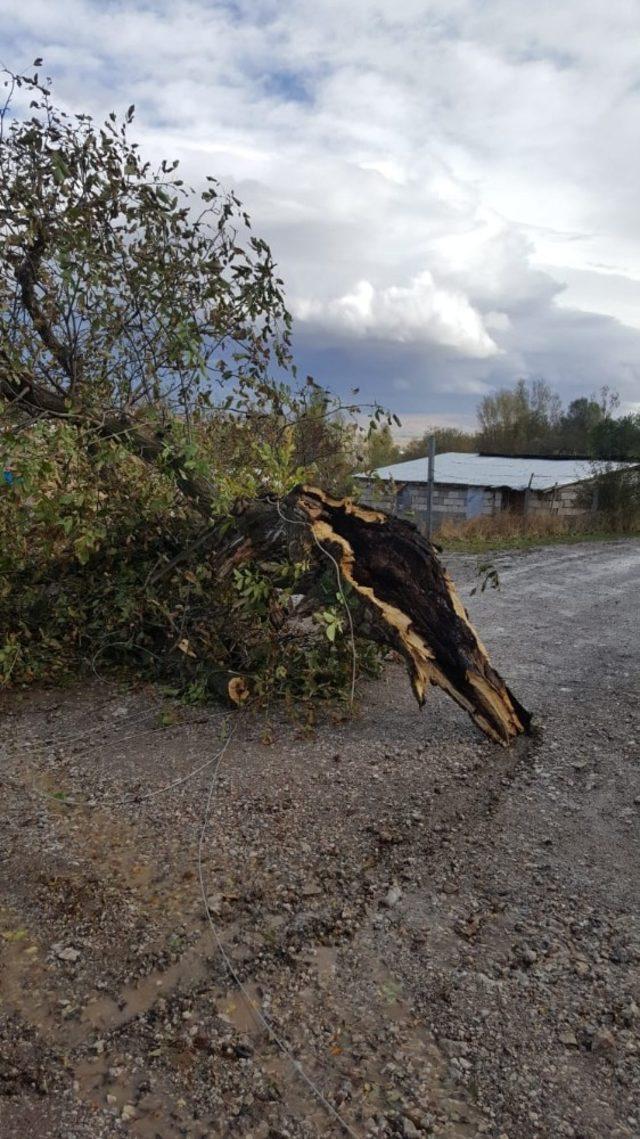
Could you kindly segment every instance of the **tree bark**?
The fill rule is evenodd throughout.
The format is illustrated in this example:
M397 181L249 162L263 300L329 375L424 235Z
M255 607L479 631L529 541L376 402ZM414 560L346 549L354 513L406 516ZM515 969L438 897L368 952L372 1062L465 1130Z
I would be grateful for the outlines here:
M416 699L422 707L431 684L441 688L465 710L486 736L505 746L530 729L531 717L492 665L450 579L439 560L435 547L409 522L358 505L348 499L335 499L314 487L302 487L280 501L269 496L242 507L236 515L234 535L226 535L227 549L218 549L220 573L247 560L278 555L310 533L321 559L332 559L342 582L354 589L372 627L371 638L397 651L405 659Z
M397 650L405 658L417 703L424 704L430 684L440 687L463 708L486 735L505 746L530 728L531 718L490 663L488 655L471 623L453 584L440 562L435 547L410 523L375 510L366 509L346 499L334 499L315 488L306 487L289 497L296 511L307 518L310 530L320 548L333 556L342 575L359 596L376 629L376 639Z

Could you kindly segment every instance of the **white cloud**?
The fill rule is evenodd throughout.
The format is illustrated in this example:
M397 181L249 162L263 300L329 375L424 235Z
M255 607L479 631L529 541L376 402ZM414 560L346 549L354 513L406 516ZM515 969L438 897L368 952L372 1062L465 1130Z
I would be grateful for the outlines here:
M237 188L253 216L256 230L270 239L298 317L299 341L310 360L329 362L338 383L348 375L379 390L384 381L415 413L446 397L465 416L485 385L544 370L569 398L579 386L611 381L630 403L639 397L640 341L635 305L640 277L640 214L637 209L640 115L637 57L637 5L629 0L605 6L598 0L532 5L520 0L349 0L232 0L211 4L203 0L122 0L117 4L70 0L64 6L42 0L4 0L5 61L17 67L42 54L69 109L88 109L99 115L136 102L138 133L149 155L181 158L186 176L196 183L210 172Z
M293 312L304 320L313 320L357 336L402 342L433 343L453 348L466 355L481 359L497 354L498 348L484 328L481 318L462 293L437 287L428 269L413 277L407 286L392 285L378 290L368 280L360 280L350 293L324 303L313 299L294 301Z

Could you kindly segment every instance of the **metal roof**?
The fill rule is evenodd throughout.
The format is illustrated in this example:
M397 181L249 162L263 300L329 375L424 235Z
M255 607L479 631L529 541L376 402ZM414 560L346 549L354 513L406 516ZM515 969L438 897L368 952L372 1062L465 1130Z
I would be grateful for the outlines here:
M585 460L516 458L483 456L475 453L446 452L435 456L435 483L466 486L507 487L516 490L534 489L540 491L550 490L556 486L565 486L594 477L590 462ZM428 482L428 459L424 457L379 468L373 473L383 480L390 479L400 483L413 482L424 483ZM627 466L633 464L613 463L608 465L608 469ZM357 478L368 478L367 474L358 474Z

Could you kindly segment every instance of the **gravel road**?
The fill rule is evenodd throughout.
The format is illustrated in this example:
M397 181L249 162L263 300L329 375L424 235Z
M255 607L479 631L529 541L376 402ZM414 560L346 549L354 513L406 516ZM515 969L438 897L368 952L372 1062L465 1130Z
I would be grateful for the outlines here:
M241 715L221 763L208 826L199 843L212 766L169 790L162 790L216 756L227 717L219 711L175 708L149 687L128 692L102 681L66 690L4 694L0 752L3 812L0 846L0 1130L1 1139L105 1139L112 1136L270 1139L431 1135L451 1139L638 1139L640 1131L640 541L536 549L495 558L502 588L472 595L478 561L469 556L446 559L477 629L509 684L537 718L536 734L507 752L485 741L457 707L435 691L423 713L417 710L398 664L362 690L355 719L329 718L310 733L286 721ZM212 921L249 1002L228 973L205 916L199 885L198 846ZM322 1104L251 1009L257 1005L327 1102Z

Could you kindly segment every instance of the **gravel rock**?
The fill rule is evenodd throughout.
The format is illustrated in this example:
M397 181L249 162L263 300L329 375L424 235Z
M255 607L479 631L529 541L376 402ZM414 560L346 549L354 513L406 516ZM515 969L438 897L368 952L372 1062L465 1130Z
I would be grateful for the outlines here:
M74 963L81 958L81 952L73 947L57 945L53 947L53 951L56 957L62 961Z
M616 1041L614 1035L606 1027L601 1027L594 1033L592 1041L592 1051L598 1053L610 1053L616 1049Z
M384 904L387 908L391 908L397 905L402 896L402 890L397 884L393 884L388 890L384 898Z

